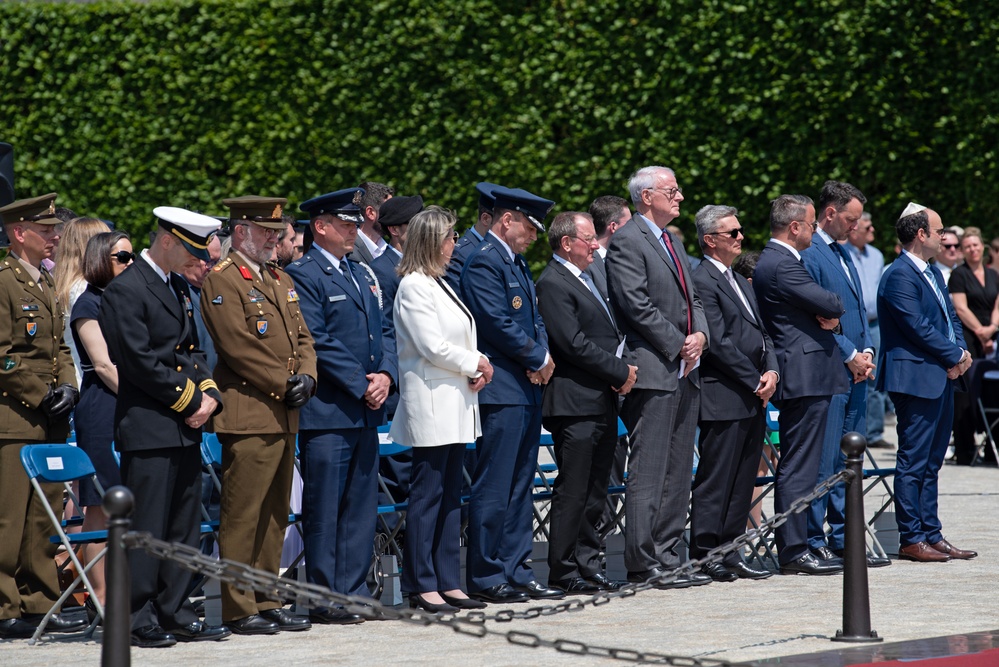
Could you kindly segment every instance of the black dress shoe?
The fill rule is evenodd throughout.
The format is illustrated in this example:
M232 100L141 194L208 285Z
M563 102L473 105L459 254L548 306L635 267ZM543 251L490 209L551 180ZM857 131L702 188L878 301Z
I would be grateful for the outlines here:
M278 623L265 618L258 614L254 614L237 620L227 622L226 625L232 632L241 635L264 635L277 633L280 629Z
M754 579L759 580L768 578L773 575L770 571L763 569L756 569L741 561L731 565L727 565L728 569L734 572L739 578Z
M84 630L89 626L89 622L84 618L70 619L58 614L53 614L49 619L45 627L45 632L50 633L66 633L80 631ZM36 628L41 622L45 614L23 614L22 620Z
M606 591L611 591L618 590L621 586L622 583L610 580L607 576L602 573L598 573L584 578L591 583L601 586Z
M325 624L346 625L363 623L365 619L359 615L351 613L341 608L321 608L312 610L309 615L309 618L312 623Z
M843 562L842 558L836 555L836 553L826 546L811 549L812 554L820 561L825 561L830 564L834 564L842 566Z
M878 448L883 449L894 449L894 445L881 438L868 443L867 447L870 449Z
M414 593L409 595L409 605L411 609L420 609L432 614L448 613L458 611L457 607L451 605L446 602L440 603L432 603L422 598L420 594Z
M876 568L890 566L891 564L891 560L887 558L868 554L866 558L868 568ZM844 556L844 551L835 551L834 554L842 560Z
M32 637L37 626L26 622L19 618L13 618L0 621L0 638L7 639L20 639Z
M495 603L499 604L525 602L530 598L526 593L516 590L508 584L504 583L469 594L472 598L489 603Z
M550 582L551 586L562 590L569 595L592 595L608 590L598 584L579 577L573 577L567 579Z
M522 592L529 596L532 599L563 599L566 595L561 589L549 587L541 584L537 580L532 580L529 584L513 586L514 590Z
M177 640L173 634L167 632L161 627L157 625L151 625L131 631L131 645L142 648L156 648L169 647L176 644Z
M683 575L683 579L687 581L689 586L699 586L708 584L712 582L712 577L700 572L691 572L691 573Z
M177 641L187 642L204 641L217 641L229 637L232 633L230 629L224 626L210 626L199 620L187 625L171 629L170 633L174 635Z
M279 630L284 631L302 631L311 629L311 623L308 618L293 614L283 608L276 608L274 609L260 611L259 616L264 619L278 624Z
M458 598L450 596L445 593L440 593L443 600L448 604L459 609L466 610L479 609L483 609L487 607L487 604L481 601L468 598Z
M721 563L714 562L706 565L702 568L703 574L709 576L713 581L722 582L730 582L735 581L739 578L737 574Z
M842 564L837 564L818 559L812 553L808 552L796 560L780 566L780 571L782 575L800 574L813 575L830 575L840 573L844 570Z
M637 583L642 583L661 576L666 573L662 568L654 567L645 571L629 571L627 574L627 578L628 582Z
M102 624L96 605L92 597L88 596L85 602L84 606L88 622L92 624L96 621L98 626Z

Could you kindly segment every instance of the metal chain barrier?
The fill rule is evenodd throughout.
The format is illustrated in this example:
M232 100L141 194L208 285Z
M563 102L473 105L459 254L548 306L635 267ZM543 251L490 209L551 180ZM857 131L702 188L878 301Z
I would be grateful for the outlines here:
M458 633L476 637L503 636L509 643L521 646L550 648L563 653L597 656L635 663L665 664L686 667L711 667L732 664L726 661L678 656L620 648L595 646L579 641L562 639L548 640L530 632L492 630L485 626L486 621L507 622L581 611L589 606L598 607L616 599L625 598L675 580L679 575L692 572L710 563L719 562L728 554L749 544L763 534L785 523L790 515L804 511L812 501L826 494L838 483L855 477L853 471L846 469L821 482L811 493L796 500L785 512L772 516L755 529L724 545L714 548L702 559L688 561L669 572L644 582L624 585L617 590L597 594L587 599L572 599L549 605L531 607L523 611L503 610L490 614L472 611L460 616L453 614L429 614L420 610L389 607L367 597L343 595L317 585L304 583L255 569L245 564L223 559L214 559L189 546L157 540L147 533L129 532L121 538L126 547L143 549L151 555L168 560L195 573L214 578L240 588L266 594L276 600L293 601L309 607L343 606L347 611L369 619L400 620L425 625L437 624L446 626Z

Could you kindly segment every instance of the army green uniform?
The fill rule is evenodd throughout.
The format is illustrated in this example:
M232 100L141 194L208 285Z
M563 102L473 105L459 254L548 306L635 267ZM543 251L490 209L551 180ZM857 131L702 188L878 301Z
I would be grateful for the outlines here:
M20 460L20 450L26 443L65 443L69 430L68 415L52 422L39 406L50 387L64 384L77 385L70 351L63 341L64 320L51 276L42 270L40 282L35 280L19 259L10 255L0 263L0 620L47 612L60 594L54 558L55 546L47 540L54 531L40 500L36 498ZM58 512L61 507L62 489L60 485L44 485L49 502Z
M288 408L284 402L288 378L298 373L316 378L316 358L312 339L300 310L294 284L286 273L273 265L261 266L258 276L235 250L206 277L201 294L202 314L219 356L213 376L221 391L224 411L215 418L212 424L223 446L223 484L221 502L220 555L268 572L278 573L285 529L288 521L299 410ZM230 622L283 605L262 595L222 585L223 622Z

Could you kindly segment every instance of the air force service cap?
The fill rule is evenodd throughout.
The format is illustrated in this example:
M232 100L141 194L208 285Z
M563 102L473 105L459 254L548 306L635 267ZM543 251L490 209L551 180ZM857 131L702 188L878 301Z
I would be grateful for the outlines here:
M42 196L14 201L0 209L0 219L6 227L19 222L28 222L45 225L54 225L63 223L55 214L55 205L56 193L51 193Z
M309 200L300 205L301 210L308 213L312 220L324 214L332 215L343 220L360 224L363 220L360 204L361 198L364 194L364 189L355 187L324 194Z
M493 189L501 187L493 183L485 182L480 182L475 187L479 194L478 205L480 209L492 213L495 201L493 195Z
M380 205L378 223L384 227L396 226L406 224L418 213L424 209L422 196L394 196Z
M204 261L210 261L210 256L207 248L212 236L219 230L221 223L218 219L181 208L164 206L155 208L153 213L161 227L179 239L192 255Z
M285 224L282 220L283 208L287 203L287 198L267 197L253 195L224 199L222 203L230 209L229 220L232 224L244 222L251 222L261 227L270 229L281 230L285 229Z
M513 189L495 185L491 193L494 200L494 210L503 209L519 212L526 216L533 226L541 233L545 232L543 220L554 206L555 202L537 196L523 189Z

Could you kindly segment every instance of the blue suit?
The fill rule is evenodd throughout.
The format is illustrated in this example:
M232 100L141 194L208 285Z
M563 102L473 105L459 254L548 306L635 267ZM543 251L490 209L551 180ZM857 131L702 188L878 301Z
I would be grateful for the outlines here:
M366 374L385 372L396 385L398 378L397 361L391 328L382 316L370 274L352 262L348 264L359 291L315 246L287 268L299 294L301 310L315 342L318 374L316 395L300 410L300 451L304 489L303 493L304 533L307 580L348 595L369 595L365 582L376 526L378 441L377 427L385 422L384 406L377 410L368 409L363 396L369 385Z
M377 277L382 297L382 316L394 330L393 313L393 306L400 279L395 271L401 259L400 255L391 246L369 265ZM398 405L399 397L398 392L393 392L385 402L385 406L387 418L391 421Z
M464 234L455 245L447 270L445 278L455 292L460 294L461 275L464 265L473 252L478 249L484 240L472 226Z
M955 382L946 378L947 371L960 361L965 350L962 326L951 303L941 272L936 266L929 267L946 304L941 304L925 276L907 253L903 253L885 272L879 285L877 302L882 344L878 365L880 369L876 389L888 392L896 408L899 441L894 485L896 513L902 547L922 541L932 544L942 539L938 508L938 474L945 456L952 426ZM948 338L948 319L954 332L955 341Z
M834 335L843 365L841 371L849 384L847 392L832 395L822 446L822 457L816 484L844 468L844 459L839 445L844 433L858 432L866 436L866 412L867 382L855 383L846 364L853 354L862 352L873 347L859 274L849 253L834 240L830 246L821 235L816 234L810 247L800 253L806 269L816 283L841 297L845 311L840 317L840 328ZM839 484L827 495L814 501L808 512L808 545L814 549L828 545L834 551L843 550L845 542L845 484ZM824 528L827 519L831 530L827 537ZM843 269L844 262L849 272L849 279Z
M532 493L541 426L541 386L530 383L525 371L541 369L545 364L548 354L547 333L537 308L534 282L523 256L517 254L515 261L493 235L487 235L486 241L468 258L461 275L461 297L475 319L479 337L479 350L488 357L494 368L493 380L479 394L482 428L482 436L477 443L478 455L472 478L468 531L467 584L471 593L502 584L524 585L534 580L534 575L527 563L532 547Z

